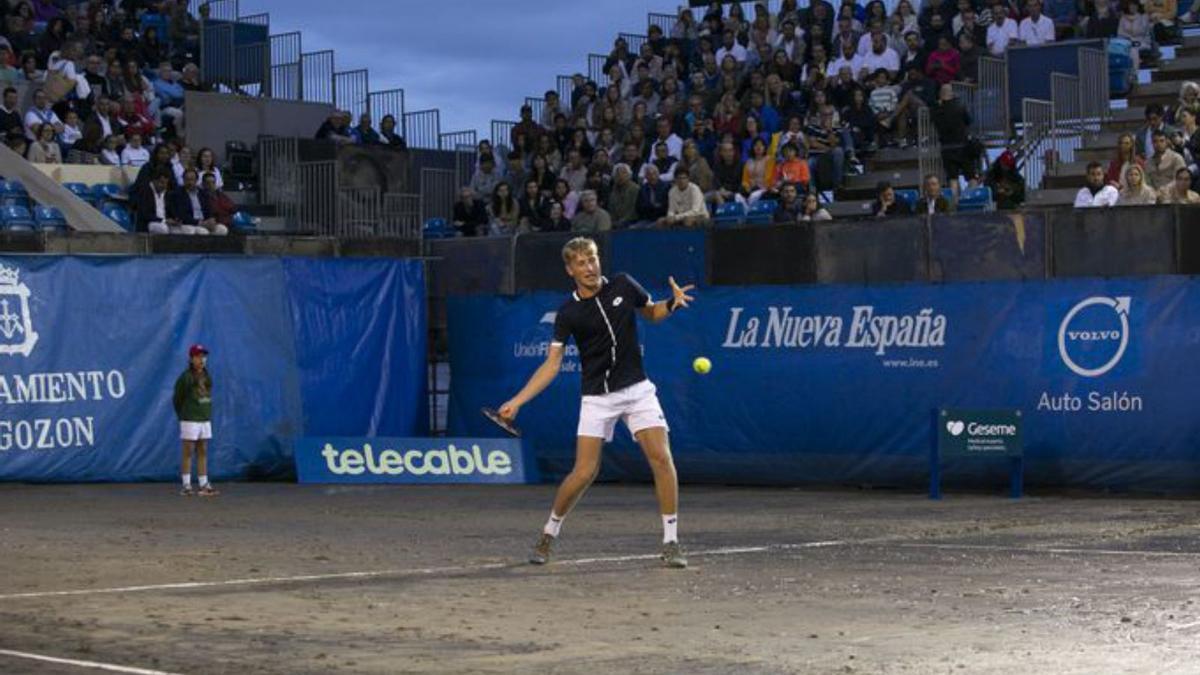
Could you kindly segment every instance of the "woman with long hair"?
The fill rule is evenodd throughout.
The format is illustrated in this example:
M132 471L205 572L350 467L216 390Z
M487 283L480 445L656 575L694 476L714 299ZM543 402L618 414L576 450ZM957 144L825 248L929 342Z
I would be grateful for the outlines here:
M211 148L205 147L199 150L196 155L195 167L199 175L204 176L207 172L213 175L215 183L215 188L219 190L223 189L224 184L221 170L217 165L215 161L215 154Z
M510 186L504 182L500 182L493 191L488 210L490 221L491 234L501 236L515 234L520 223L520 211L518 203L512 196Z
M773 193L775 174L775 160L773 154L769 150L766 140L757 136L751 143L750 157L744 163L742 184L743 192L749 194L748 203L753 204L761 199L770 197Z
M1144 169L1145 161L1136 151L1136 143L1134 135L1130 133L1122 133L1119 137L1113 158L1108 165L1105 178L1107 183L1122 191L1127 185L1127 174L1130 167L1137 166Z
M1118 205L1144 205L1157 203L1157 192L1145 182L1145 173L1143 168L1135 164L1130 167L1126 175L1126 187L1120 190Z
M807 192L803 198L802 203L802 210L797 220L804 222L823 221L828 221L832 220L831 214L821 206L816 192Z

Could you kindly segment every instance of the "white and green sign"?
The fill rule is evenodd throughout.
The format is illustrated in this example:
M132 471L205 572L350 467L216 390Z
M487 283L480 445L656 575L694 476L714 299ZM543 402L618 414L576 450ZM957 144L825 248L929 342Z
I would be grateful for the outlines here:
M1023 419L1020 410L1004 409L955 409L950 408L939 411L939 454L944 457L981 456L1004 457L1019 457L1023 455Z

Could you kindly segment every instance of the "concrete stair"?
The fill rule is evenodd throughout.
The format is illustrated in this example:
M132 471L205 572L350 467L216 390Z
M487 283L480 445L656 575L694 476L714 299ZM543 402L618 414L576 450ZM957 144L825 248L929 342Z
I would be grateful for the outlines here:
M1152 82L1193 80L1200 78L1200 55L1195 56L1178 57L1170 61L1166 61L1151 73Z

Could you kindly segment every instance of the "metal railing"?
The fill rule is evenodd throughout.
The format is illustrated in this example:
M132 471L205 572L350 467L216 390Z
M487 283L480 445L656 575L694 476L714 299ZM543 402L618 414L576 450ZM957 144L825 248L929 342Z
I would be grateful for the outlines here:
M426 167L421 169L420 178L420 196L421 214L420 218L422 223L432 218L442 218L448 221L452 218L453 206L458 190L461 186L456 183L455 171L450 169L439 169Z
M410 148L440 149L440 111L435 109L416 111L404 113L404 126L407 144Z
M407 135L405 113L405 93L403 89L393 89L370 93L368 97L368 108L373 120L377 125L382 123L383 118L388 115L392 115L395 119L397 132L407 140Z
M342 187L337 190L337 223L330 223L334 231L321 233L341 237L376 236L382 216L382 197L380 187L375 187Z
M1047 169L1051 175L1057 175L1065 163L1075 162L1075 151L1082 147L1084 128L1084 122L1081 107L1081 96L1080 77L1073 75L1055 72L1051 74L1051 101L1055 119L1053 131L1053 162Z
M1026 181L1027 192L1031 193L1041 188L1048 167L1054 164L1054 143L1055 113L1053 101L1025 98L1022 102L1022 138L1019 153L1023 160L1023 171Z
M455 184L459 187L469 184L474 174L476 163L476 146L462 144L449 149L453 151L453 157L455 176ZM478 195L483 199L490 199L491 195ZM500 170L498 165L496 171Z
M302 231L330 235L338 219L337 160L299 163L298 210L296 225Z
M1093 139L1102 131L1105 124L1111 120L1112 114L1110 95L1109 61L1106 53L1100 50L1080 47L1078 56L1080 89L1080 110L1082 118L1082 128L1087 140Z
M259 202L266 204L272 204L276 206L280 215L289 223L294 223L298 219L299 143L297 138L264 137L258 141L259 191Z
M531 107L532 111L533 120L539 122L545 109L545 99L538 97L526 97L523 104Z
M341 72L334 72L333 77L333 85L335 105L338 109L349 111L356 125L361 113L368 112L369 80L367 69L357 69Z
M657 26L662 30L664 35L669 37L674 26L678 18L676 15L670 14L650 12L647 16L647 26Z
M648 36L630 33L619 33L618 37L625 40L628 46L629 52L635 55L639 54L642 45L648 40Z
M515 121L492 120L490 127L490 139L495 147L502 147L511 152L512 130L520 123Z
M452 150L457 152L464 147L469 148L473 154L478 143L477 132L473 130L464 131L440 133L439 138L438 149L443 150Z
M999 143L1005 142L1011 137L1009 102L1009 89L1007 60L988 57L980 57L979 62L979 77L977 110L979 115L977 121L979 137L986 142Z
M238 16L237 22L266 27L270 25L270 15L267 13L260 13L256 14L243 16Z
M200 6L203 5L207 6L208 16L207 18L227 21L237 21L240 14L239 0L192 0L189 7L195 17L200 15Z
M234 46L234 80L232 84L235 91L252 96L262 96L268 94L270 90L270 45L266 42Z
M334 80L334 52L330 50L315 51L301 54L301 68L303 100L307 101L327 103L333 105L335 101Z
M588 77L602 87L608 85L607 76L604 66L609 56L602 54L590 53L587 58L587 71Z
M200 61L201 71L206 82L223 86L232 90L235 84L236 60L234 47L235 43L235 25L231 23L216 24L205 22L201 24L200 47Z
M294 100L303 100L301 63L302 45L301 33L297 31L270 36L270 96L277 99Z
M931 119L930 108L923 106L918 109L917 117L918 127L918 161L921 180L926 176L932 174L941 178L945 174L942 161L941 147L937 130Z
M423 222L421 218L421 194L393 193L384 193L383 198L383 210L377 236L415 240L421 240L423 236Z
M980 107L981 100L979 94L979 88L977 84L967 82L955 81L950 83L955 96L963 107L969 114L971 118L970 126L974 134L980 135L980 120L982 115Z
M556 84L555 89L564 105L570 105L574 88L573 77L568 75L558 75L556 78Z

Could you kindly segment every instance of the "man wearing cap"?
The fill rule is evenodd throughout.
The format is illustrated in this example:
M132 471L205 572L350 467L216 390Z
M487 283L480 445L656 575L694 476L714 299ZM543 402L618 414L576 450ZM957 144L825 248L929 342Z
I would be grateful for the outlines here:
M218 492L210 485L207 473L207 445L212 436L211 420L212 402L212 380L206 366L208 351L202 344L193 344L189 350L189 366L178 378L174 386L173 406L180 423L180 433L182 441L182 495L216 496ZM191 483L191 468L193 449L197 457L198 492L193 490Z

